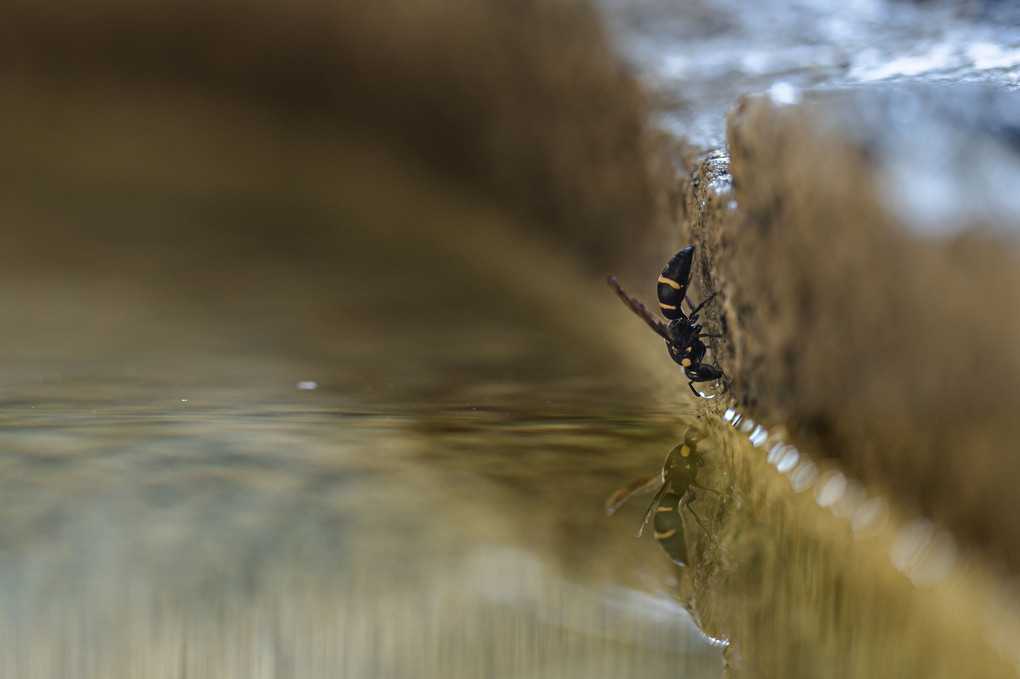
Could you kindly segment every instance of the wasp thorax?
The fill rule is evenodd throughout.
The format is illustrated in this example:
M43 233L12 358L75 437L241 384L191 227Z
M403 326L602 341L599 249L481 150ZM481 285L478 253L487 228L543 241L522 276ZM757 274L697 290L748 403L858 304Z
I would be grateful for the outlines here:
M663 479L670 477L683 484L684 479L693 477L700 462L700 457L690 443L686 441L672 448L667 457L663 469Z

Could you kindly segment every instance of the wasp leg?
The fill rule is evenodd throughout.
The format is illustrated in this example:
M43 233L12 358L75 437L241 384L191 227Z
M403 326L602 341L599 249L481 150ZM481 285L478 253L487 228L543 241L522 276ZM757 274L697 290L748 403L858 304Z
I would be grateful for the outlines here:
M712 293L696 307L692 306L692 310L688 317L692 319L696 317L699 311L707 305L719 293Z
M698 524L701 529L705 532L705 534L711 538L711 534L706 527L700 517L693 509L690 505L690 501L685 503L681 502L681 509L684 505Z
M716 398L718 394L714 394L710 396L704 394L698 391L694 386L694 380L689 381L689 387L694 395L700 398L708 400Z

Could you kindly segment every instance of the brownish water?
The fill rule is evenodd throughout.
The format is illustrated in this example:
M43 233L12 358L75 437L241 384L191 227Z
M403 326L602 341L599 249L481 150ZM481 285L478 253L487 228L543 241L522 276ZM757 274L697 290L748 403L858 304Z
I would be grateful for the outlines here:
M951 538L925 521L897 518L876 490L847 484L862 505L822 491L839 474L799 456L787 466L779 438L756 443L715 414L702 417L709 462L699 479L713 490L697 500L709 530L687 535L692 568L675 569L649 537L634 539L645 501L633 500L611 519L601 507L611 491L653 470L686 430L697 410L659 341L611 295L590 262L540 236L548 225L523 223L361 131L174 91L165 84L124 97L123 84L98 80L42 84L4 78L0 106L0 637L2 675L14 677L428 677L720 677L723 649L697 632L681 600L711 635L732 637L733 672L777 676L941 676L1011 674L1017 627L1010 597L979 559L953 553ZM718 141L724 108L742 87L766 88L798 58L825 62L792 78L790 86L806 86L852 63L821 38L761 71L739 51L754 45L741 30L721 33L725 43L692 48L654 20L643 35L667 63L641 62L652 77L683 71L688 102L663 118L702 146ZM855 516L878 497L882 524L858 530ZM650 302L654 270L645 281L623 280L632 293ZM662 243L663 258L686 242ZM915 41L893 39L889 55ZM734 27L760 28L751 14ZM713 37L693 20L685 28Z
M684 405L655 409L642 363L619 349L627 314L605 286L546 245L523 238L505 216L372 143L320 130L304 133L179 99L128 111L80 92L61 102L91 114L70 119L32 96L7 104L6 146L2 294L0 470L0 665L9 677L267 676L620 677L639 668L642 676L720 676L722 650L703 639L670 593L674 573L651 540L636 542L634 521L605 518L601 502L615 487L656 466L684 423Z

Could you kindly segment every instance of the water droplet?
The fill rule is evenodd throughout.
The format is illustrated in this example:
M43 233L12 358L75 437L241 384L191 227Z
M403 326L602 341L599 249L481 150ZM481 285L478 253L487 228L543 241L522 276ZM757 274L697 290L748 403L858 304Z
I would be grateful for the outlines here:
M831 507L833 514L839 518L850 519L859 508L864 500L866 494L864 486L858 479L848 479L843 494Z
M821 475L815 490L815 499L819 506L824 507L831 507L842 498L847 486L846 478L840 471L830 471Z
M769 432L759 424L754 429L749 436L749 440L754 447L761 447L765 442Z
M818 477L818 469L816 463L806 459L790 474L790 481L794 491L799 493L808 490Z
M925 519L917 519L904 527L896 537L890 552L890 558L895 568L906 574L915 562L931 540L934 529L932 521Z
M781 455L775 464L777 471L785 474L794 468L799 460L800 455L798 450L794 446L786 445Z
M766 461L770 464L775 465L782 457L785 452L786 444L780 441L771 446L767 454Z
M864 540L875 536L882 530L888 518L888 508L884 499L880 497L875 497L863 503L854 514L851 523L851 527L858 539Z

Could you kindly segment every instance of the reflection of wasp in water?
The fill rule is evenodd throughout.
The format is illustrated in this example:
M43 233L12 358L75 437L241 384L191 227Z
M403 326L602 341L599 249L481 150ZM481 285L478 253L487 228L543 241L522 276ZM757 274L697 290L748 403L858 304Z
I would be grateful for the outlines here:
M655 537L663 551L678 565L687 566L689 562L683 520L683 510L687 509L704 532L709 534L701 519L690 505L696 499L693 487L715 493L696 482L697 471L704 465L703 457L697 450L697 438L689 430L683 442L672 449L667 456L662 470L632 483L614 492L606 501L606 513L612 515L631 495L658 489L649 506L637 535L641 536L645 526L651 517Z

